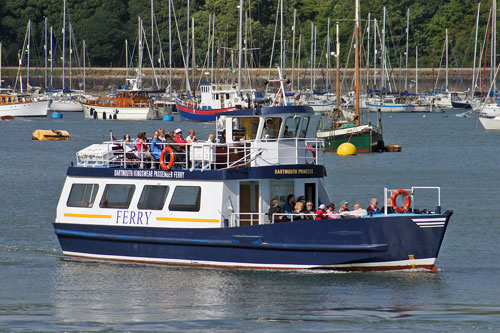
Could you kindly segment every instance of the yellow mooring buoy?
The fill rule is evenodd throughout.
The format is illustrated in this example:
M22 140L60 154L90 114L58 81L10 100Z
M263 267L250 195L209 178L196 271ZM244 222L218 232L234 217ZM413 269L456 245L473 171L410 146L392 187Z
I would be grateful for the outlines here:
M340 144L337 149L337 154L341 156L355 155L357 154L357 150L355 146L351 143L348 142Z

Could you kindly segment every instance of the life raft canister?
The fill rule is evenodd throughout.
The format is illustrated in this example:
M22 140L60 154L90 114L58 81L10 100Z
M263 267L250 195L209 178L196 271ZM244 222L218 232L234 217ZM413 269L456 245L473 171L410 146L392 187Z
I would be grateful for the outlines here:
M409 210L411 203L411 197L406 190L402 189L398 189L398 190L394 192L391 199L392 199L392 206L397 213L401 213L406 212ZM398 206L397 203L397 199L400 195L406 198L406 202L404 206Z
M161 160L160 166L163 170L167 171L170 170L174 163L175 159L175 154L172 148L170 147L165 147L162 151L160 157L160 162ZM165 164L165 158L164 160L165 154L165 153L169 153L170 155L170 160L168 164L169 165Z

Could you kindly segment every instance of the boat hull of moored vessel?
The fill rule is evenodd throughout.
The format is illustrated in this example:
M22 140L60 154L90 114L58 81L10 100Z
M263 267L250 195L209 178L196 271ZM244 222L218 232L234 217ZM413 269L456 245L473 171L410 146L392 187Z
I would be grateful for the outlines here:
M92 105L83 104L85 119L114 120L140 120L159 119L159 117L154 116L150 107L106 107L102 106Z
M0 105L0 116L26 117L47 117L47 109L50 101L30 101L28 102L23 102L8 104L4 104Z

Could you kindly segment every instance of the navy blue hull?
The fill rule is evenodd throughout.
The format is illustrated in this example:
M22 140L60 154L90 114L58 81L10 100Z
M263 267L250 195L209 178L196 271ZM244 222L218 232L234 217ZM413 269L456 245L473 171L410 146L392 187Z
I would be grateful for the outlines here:
M342 269L341 265L351 265L345 270L390 269L413 268L411 263L399 265L390 263L423 259L436 259L452 212L448 212L443 215L415 214L402 214L369 218L295 222L232 228L197 229L179 228L157 228L53 223L61 246L65 254L93 258L138 261L185 265L263 268L323 268ZM418 223L430 218L443 220L442 225L438 227L422 227L425 223ZM413 266L431 269L433 264L427 266L418 264ZM376 264L372 268L363 264Z

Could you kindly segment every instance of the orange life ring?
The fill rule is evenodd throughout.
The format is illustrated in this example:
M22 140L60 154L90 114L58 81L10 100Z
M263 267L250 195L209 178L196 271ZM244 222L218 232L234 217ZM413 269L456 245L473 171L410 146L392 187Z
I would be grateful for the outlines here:
M175 154L172 148L170 147L165 147L162 151L160 157L160 162L161 160L160 166L162 169L167 171L170 170L174 163L175 159ZM164 161L165 153L169 153L170 155L170 160L167 166L165 163L165 159Z
M395 191L392 196L392 206L397 213L400 213L407 212L410 207L411 203L411 197L406 190L402 189L398 189L400 190ZM398 206L396 201L399 195L406 197L406 204L403 206Z
M232 107L232 103L230 100L228 103L228 107Z

